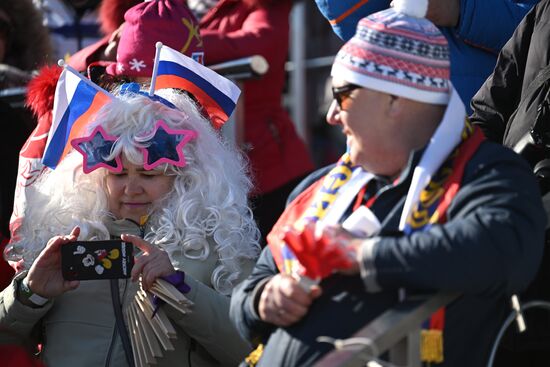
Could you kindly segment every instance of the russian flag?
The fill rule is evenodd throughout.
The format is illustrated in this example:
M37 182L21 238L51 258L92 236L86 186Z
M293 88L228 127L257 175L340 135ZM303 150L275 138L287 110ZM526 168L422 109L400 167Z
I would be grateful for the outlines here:
M66 66L61 75L57 84L55 94L52 122L47 141L44 154L42 158L42 163L50 168L54 169L71 149L70 141L75 138L80 137L91 117L104 105L110 101L113 96L98 86L80 76L75 72Z
M198 63L192 59L169 47L163 45L160 49L157 74L154 89L155 91L165 88L177 88L190 92L199 102L207 112L214 126L218 128L227 121L235 108L238 99L240 94L240 89L233 83L229 80L221 76L212 70Z

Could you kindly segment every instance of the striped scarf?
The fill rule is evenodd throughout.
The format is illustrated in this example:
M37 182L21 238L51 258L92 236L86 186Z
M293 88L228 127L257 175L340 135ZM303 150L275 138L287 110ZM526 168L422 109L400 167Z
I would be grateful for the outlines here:
M267 237L268 243L279 270L283 273L297 275L301 274L302 266L288 247L279 235L284 232L287 225L292 225L298 230L302 230L307 223L314 222L322 222L326 224L337 224L361 189L374 176L359 167L353 167L349 154L345 153L340 159L334 168L321 180L312 185L299 195L289 206L281 216Z
M460 188L465 166L485 138L479 129L474 129L467 120L461 135L461 143L453 151L435 173L428 184L420 193L418 202L413 207L407 218L403 231L407 235L417 231L426 231L434 225L446 222L446 212L453 199ZM440 308L422 325L420 345L421 361L429 363L442 363L444 359L443 342L443 333L445 321L445 308Z

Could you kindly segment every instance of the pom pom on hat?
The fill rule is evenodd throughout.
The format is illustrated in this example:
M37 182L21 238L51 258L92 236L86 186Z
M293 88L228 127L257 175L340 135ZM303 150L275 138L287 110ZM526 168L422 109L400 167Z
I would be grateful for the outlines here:
M41 68L37 76L36 76L29 82L27 87L26 104L35 115L39 118L44 115L51 112L53 108L56 86L60 75L63 69L57 65L49 65Z
M395 0L391 3L393 7L396 12L411 16L417 18L425 18L427 13L429 0Z

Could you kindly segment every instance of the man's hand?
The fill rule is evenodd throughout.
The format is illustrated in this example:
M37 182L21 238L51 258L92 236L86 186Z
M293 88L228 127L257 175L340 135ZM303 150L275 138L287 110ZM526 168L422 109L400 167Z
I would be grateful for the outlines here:
M458 25L460 14L460 0L429 0L428 10L427 11L426 18L433 22L435 25L443 27L455 27Z
M167 253L163 250L149 243L143 239L137 236L126 234L121 235L122 240L131 243L142 251L143 253L140 257L136 258L131 274L132 281L136 281L141 273L143 289L147 290L150 289L156 279L163 276L168 276L174 274L176 271L173 266Z
M283 274L278 274L269 280L261 293L258 308L259 315L262 320L280 327L290 326L300 320L307 313L312 301L321 295L321 288L318 286L312 286L308 293L298 282L298 281L289 275Z
M321 237L325 241L336 244L342 248L343 248L352 264L351 268L339 270L342 273L348 275L353 275L359 273L359 264L361 260L360 255L360 250L365 238L358 238L346 230L340 225L325 225L322 230Z
M79 235L80 231L79 227L75 227L68 236L57 236L50 239L45 247L32 265L27 276L28 285L32 292L40 296L47 298L53 298L59 296L67 291L75 289L79 286L79 281L65 281L62 275L61 264L61 247L67 243L76 241Z

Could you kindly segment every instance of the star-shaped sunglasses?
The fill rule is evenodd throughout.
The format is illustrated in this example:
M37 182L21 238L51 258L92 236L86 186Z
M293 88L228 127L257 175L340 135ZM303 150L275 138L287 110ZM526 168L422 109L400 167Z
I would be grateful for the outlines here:
M192 130L176 129L172 129L162 120L158 120L155 125L153 137L147 141L147 147L140 148L143 154L144 162L143 167L147 170L153 170L158 166L165 163L171 164L175 166L182 167L186 166L186 161L183 151L183 147L191 140L197 137L197 133ZM111 153L113 146L118 138L107 134L101 126L97 126L89 136L75 139L70 142L73 148L83 155L83 171L87 174L99 168L105 168L113 172L118 173L124 169L120 155L111 160L106 159Z

